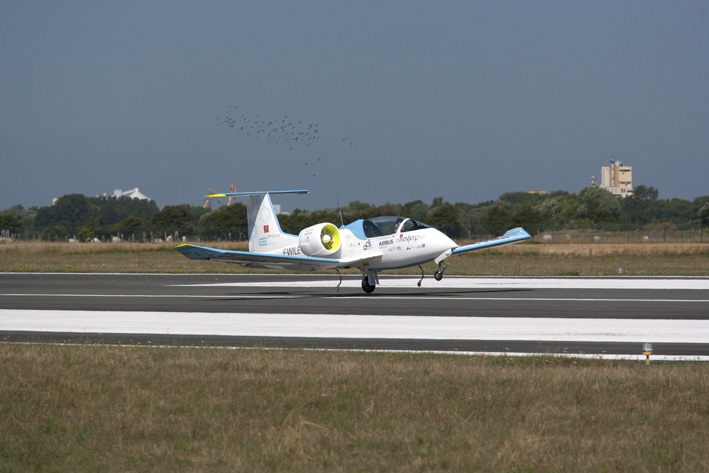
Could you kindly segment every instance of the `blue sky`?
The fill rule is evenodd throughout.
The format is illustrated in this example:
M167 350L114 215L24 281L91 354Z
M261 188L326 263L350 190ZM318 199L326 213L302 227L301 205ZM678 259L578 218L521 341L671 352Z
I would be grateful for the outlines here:
M0 210L16 204L47 206L54 197L76 192L88 195L138 187L161 206L180 203L201 204L209 188L225 192L234 181L239 191L310 188L311 195L278 198L285 208L317 209L358 200L380 205L443 196L446 201L474 203L497 198L501 192L535 190L579 192L612 156L633 167L634 183L658 187L661 198L694 198L709 193L709 4L701 1L648 1L280 2L94 2L46 2L0 1L0 150L4 170L0 175Z

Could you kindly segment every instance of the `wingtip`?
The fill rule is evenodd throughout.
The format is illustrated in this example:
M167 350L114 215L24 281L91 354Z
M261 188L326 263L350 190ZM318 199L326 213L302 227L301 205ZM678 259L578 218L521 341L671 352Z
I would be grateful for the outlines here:
M531 236L525 229L521 227L517 227L507 231L503 236L504 237L510 237L514 236L525 237L530 238Z

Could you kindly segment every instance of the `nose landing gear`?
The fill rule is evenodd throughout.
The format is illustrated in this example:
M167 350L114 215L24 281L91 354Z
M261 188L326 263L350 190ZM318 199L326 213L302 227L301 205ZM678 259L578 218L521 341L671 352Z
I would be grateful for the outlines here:
M448 265L443 261L442 260L439 264L439 269L434 274L434 279L437 281L441 281L443 277L443 274Z

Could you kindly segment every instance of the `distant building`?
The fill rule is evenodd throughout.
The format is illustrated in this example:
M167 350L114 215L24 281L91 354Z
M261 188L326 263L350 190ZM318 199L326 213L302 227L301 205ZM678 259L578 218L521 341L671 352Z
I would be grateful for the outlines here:
M632 179L632 166L624 166L619 160L611 159L609 166L603 166L601 169L601 182L599 187L607 190L616 196L623 198L633 194ZM592 184L595 184L595 178L592 178Z
M141 200L152 200L152 199L141 193L137 187L131 190L123 191L120 189L115 189L112 197L128 197ZM107 193L102 194L98 193L96 196L97 198L102 197L108 197ZM59 198L52 198L52 205L55 205L58 199Z
M128 197L141 200L153 200L148 197L140 192L138 187L130 190L123 191L120 189L115 189L113 196L117 198L120 197Z

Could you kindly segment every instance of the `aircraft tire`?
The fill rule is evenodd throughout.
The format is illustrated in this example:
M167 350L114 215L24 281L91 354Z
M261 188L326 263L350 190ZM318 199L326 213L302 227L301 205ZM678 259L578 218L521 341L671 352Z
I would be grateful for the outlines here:
M434 273L434 279L437 281L441 281L443 277L443 273L442 273L438 271Z
M375 290L376 286L377 285L370 285L366 276L362 281L362 288L365 293L371 293Z

